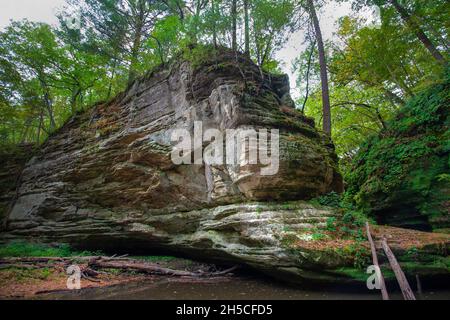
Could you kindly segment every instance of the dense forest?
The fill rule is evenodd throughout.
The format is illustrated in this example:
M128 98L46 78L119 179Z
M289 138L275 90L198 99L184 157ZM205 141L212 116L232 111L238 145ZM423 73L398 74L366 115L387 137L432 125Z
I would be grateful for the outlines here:
M199 59L212 48L227 47L248 54L263 71L281 73L276 54L293 33L300 30L305 34L305 49L292 66L299 76L296 81L300 96L296 102L297 109L316 120L316 124L332 135L344 171L360 145L368 137L380 131L406 101L428 86L441 82L444 77L448 59L449 3L445 0L338 0L339 3L351 1L354 12L340 19L333 41L324 41L321 30L320 10L329 1L297 0L235 0L231 1L211 0L169 0L165 1L127 0L67 0L67 6L59 16L58 27L27 21L13 21L0 34L0 133L2 147L28 143L39 145L73 115L101 101L107 101L123 90L138 77L178 55ZM357 13L362 10L379 13L378 22L369 22Z

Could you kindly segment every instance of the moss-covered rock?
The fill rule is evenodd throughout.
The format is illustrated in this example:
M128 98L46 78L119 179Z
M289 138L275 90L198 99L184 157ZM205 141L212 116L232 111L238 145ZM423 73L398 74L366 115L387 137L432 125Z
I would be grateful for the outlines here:
M363 145L354 160L353 167L347 178L348 186L348 194L352 200L367 213L375 217L379 223L425 230L444 229L450 227L449 210L450 189L449 158L450 142L449 125L449 78L448 80L424 91L409 101L399 112L387 128L378 135L371 138Z

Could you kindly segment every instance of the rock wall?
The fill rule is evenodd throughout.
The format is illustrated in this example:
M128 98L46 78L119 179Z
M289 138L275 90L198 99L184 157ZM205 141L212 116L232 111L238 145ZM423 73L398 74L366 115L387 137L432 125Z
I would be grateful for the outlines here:
M34 150L33 145L29 144L22 144L12 148L5 148L0 151L0 230L4 229L6 225L6 219L8 214L11 209L11 206L16 199L18 184L20 184L20 180L21 174L27 162L31 157Z

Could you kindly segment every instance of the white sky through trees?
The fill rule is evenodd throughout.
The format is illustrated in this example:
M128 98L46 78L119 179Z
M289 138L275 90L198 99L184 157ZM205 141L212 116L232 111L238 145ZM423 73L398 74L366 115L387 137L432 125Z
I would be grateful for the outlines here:
M58 22L55 14L64 7L65 0L0 0L0 29L4 28L9 24L11 19L16 20L27 19L31 21L45 22L55 26ZM300 30L290 36L289 40L285 45L283 49L276 53L276 58L280 60L283 64L282 68L284 72L288 74L290 79L293 97L298 97L299 93L295 89L295 74L292 73L291 66L295 58L305 49L302 44L304 40L303 36L304 31ZM320 21L323 34L325 40L331 39L333 34L336 30L336 22L341 17L347 15L351 12L349 3L340 4L333 2L329 2L320 12Z

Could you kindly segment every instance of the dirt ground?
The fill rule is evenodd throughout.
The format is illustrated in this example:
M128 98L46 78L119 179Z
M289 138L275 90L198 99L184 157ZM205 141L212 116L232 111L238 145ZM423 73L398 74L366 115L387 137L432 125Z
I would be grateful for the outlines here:
M0 266L0 299L29 299L39 295L54 292L61 292L69 290L67 286L68 276L65 265L53 263L49 263L46 267L29 267L21 265ZM105 287L144 280L156 280L161 278L161 276L151 275L147 275L140 273L126 272L116 269L105 269L94 278L87 279L81 278L81 289ZM173 258L156 261L149 261L162 267L171 268L177 270L182 270L195 271L200 270L209 271L216 266L213 265L203 264L184 259ZM81 269L86 266L80 265Z
M69 290L67 286L68 276L62 268L50 266L48 268L42 269L33 269L9 268L0 270L0 299L30 298L43 293L62 291ZM136 281L151 278L151 276L138 275L122 273L112 274L114 273L101 274L93 280L81 279L81 289L91 288L104 287Z

